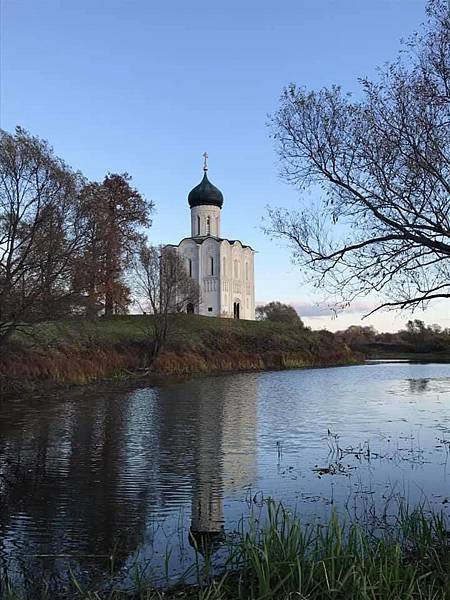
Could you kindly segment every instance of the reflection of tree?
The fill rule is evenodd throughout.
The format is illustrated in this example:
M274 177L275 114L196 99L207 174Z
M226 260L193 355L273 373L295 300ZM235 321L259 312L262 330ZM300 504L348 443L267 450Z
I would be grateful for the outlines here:
M429 379L425 378L420 378L422 379L409 379L409 383L410 391L416 393L420 393L426 391L429 385Z
M86 565L103 567L108 566L108 558L113 548L117 548L117 564L141 543L147 514L147 506L151 505L152 486L143 479L133 486L129 476L134 463L147 472L152 473L152 461L158 454L150 451L142 455L142 448L151 447L152 428L158 424L149 422L147 431L136 440L131 440L128 429L130 412L134 408L133 395L104 392L101 398L74 398L70 401L61 400L52 405L46 404L34 411L28 411L26 419L18 413L16 422L0 422L0 459L3 483L0 507L0 537L15 538L19 549L9 556L17 562L26 554L33 571L37 573L41 569L48 575L57 572L67 572L68 566L76 570ZM57 557L62 554L75 556L73 560ZM46 558L32 559L45 553Z
M16 565L27 555L26 563L36 575L66 574L68 569L102 577L112 549L116 549L116 568L120 567L154 535L149 523L153 516L172 511L191 501L192 505L191 532L201 546L204 538L220 538L223 531L223 490L253 482L255 475L256 380L249 375L186 382L182 384L128 392L104 387L74 392L70 396L20 404L4 403L0 419L0 569L2 555ZM44 553L46 558L29 558Z

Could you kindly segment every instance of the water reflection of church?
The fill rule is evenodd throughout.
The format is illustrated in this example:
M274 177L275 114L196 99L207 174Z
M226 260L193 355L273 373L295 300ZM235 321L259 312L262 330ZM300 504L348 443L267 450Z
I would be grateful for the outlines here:
M191 543L203 551L220 541L224 533L224 511L223 500L225 495L235 489L240 489L254 484L256 476L257 377L246 376L222 377L213 380L211 387L203 380L191 381L188 385L189 401L195 434L185 440L187 445L185 466L191 470L192 490L190 539ZM186 388L184 384L180 391L180 402L186 401ZM161 406L165 405L164 398L165 390L161 390ZM171 395L175 392L173 388L167 391Z
M79 569L86 573L115 547L120 549L115 565L117 569L152 541L150 523L160 514L178 515L180 506L191 505L190 527L193 540L201 544L220 538L223 531L224 514L223 497L233 489L252 484L256 478L256 430L257 376L237 375L204 380L195 380L178 385L132 391L106 390L85 402L83 394L46 405L15 418L13 413L0 421L0 567L4 557L19 563L24 554L38 556L45 554L45 559L32 559L34 571L38 577L41 566L47 573Z

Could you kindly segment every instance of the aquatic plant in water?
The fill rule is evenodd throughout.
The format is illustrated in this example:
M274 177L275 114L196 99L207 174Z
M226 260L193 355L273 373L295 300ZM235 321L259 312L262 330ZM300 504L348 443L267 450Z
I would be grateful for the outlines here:
M242 520L239 529L227 541L220 568L214 565L212 554L201 558L198 553L196 566L181 579L179 584L169 589L157 589L154 582L137 574L129 588L117 588L113 582L103 582L101 589L93 589L88 585L83 586L73 577L70 586L57 591L46 585L23 594L15 589L6 576L0 577L0 597L4 600L75 598L86 600L148 600L186 598L202 600L292 600L297 599L412 600L448 600L450 596L450 532L444 514L426 512L423 506L410 511L406 505L400 506L394 521L374 528L373 523L348 523L333 512L328 522L303 525L299 516L285 509L282 504L269 499L264 502L264 522L255 515L247 520ZM193 573L197 576L195 583L183 584Z

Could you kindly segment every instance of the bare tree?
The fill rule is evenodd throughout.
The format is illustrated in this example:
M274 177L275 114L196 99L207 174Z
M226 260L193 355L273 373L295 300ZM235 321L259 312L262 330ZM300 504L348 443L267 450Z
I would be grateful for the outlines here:
M153 246L143 243L135 259L133 272L134 286L137 301L144 312L150 312L152 316L151 322L154 344L149 369L159 354L169 335L170 315L174 313L186 312L190 310L194 311L200 302L200 289L196 281L189 276L184 263L175 248L167 246Z
M379 294L378 307L402 308L422 306L434 298L450 298L450 20L446 0L430 0L427 7L428 19L422 32L409 40L402 57L381 71L378 82L363 80L361 99L357 101L337 87L312 92L292 85L283 92L280 109L271 120L285 179L302 190L309 188L320 197L317 206L307 206L295 212L278 209L271 209L268 233L288 241L293 251L293 259L310 274L312 282L343 303L351 302L356 296Z
M73 259L82 244L83 232L80 223L78 192L82 182L81 175L72 171L63 161L56 157L47 142L31 136L21 128L17 128L14 135L0 130L0 345L5 342L19 324L45 317L44 307L54 311L61 302L66 302L73 291L68 283Z

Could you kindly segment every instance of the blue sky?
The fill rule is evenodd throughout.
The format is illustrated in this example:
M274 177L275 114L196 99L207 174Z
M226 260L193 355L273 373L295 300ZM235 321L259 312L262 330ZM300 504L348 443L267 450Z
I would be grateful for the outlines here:
M1 0L1 54L0 127L11 131L17 123L51 142L57 154L91 179L101 179L106 172L130 172L139 191L155 202L157 210L149 235L152 242L176 242L189 233L188 191L202 179L202 152L210 153L210 178L223 192L222 235L250 243L258 252L256 259L257 301L277 299L297 304L309 324L335 329L360 322L362 305L333 322L328 316L317 316L311 304L319 300L301 281L298 271L290 265L289 252L268 239L260 230L266 205L296 206L298 193L279 179L277 159L266 123L268 114L276 110L282 87L292 81L313 89L335 83L356 92L358 76L375 76L376 67L395 57L402 39L417 29L425 15L425 0L303 0L269 1L93 0ZM371 321L380 329L397 329L408 316L380 315ZM444 303L417 317L450 327Z

